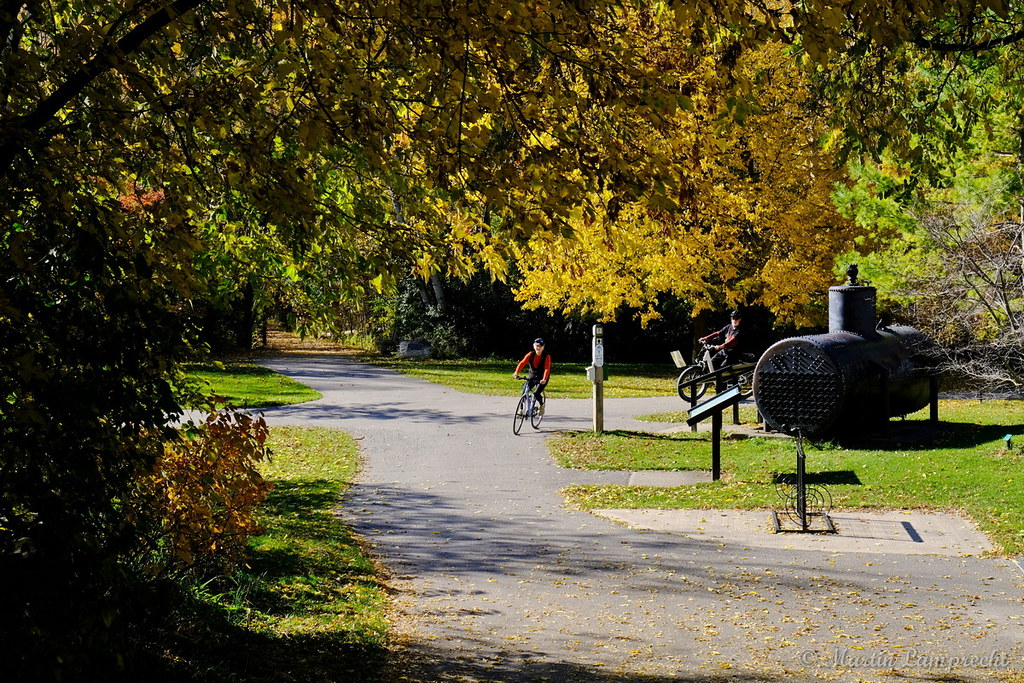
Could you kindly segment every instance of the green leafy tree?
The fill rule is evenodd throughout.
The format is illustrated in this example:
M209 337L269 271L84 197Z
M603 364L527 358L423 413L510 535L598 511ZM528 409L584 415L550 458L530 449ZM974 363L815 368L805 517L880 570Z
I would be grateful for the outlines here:
M933 111L914 125L911 149L896 143L875 162L867 160L854 167L856 183L836 195L841 209L870 232L857 249L844 258L861 262L863 272L876 284L894 315L921 327L943 344L946 369L988 387L1024 387L1020 325L1022 312L1021 261L1022 161L1024 157L1024 97L1018 76L1022 55L1018 16L1012 13L995 22L992 15L981 12L972 32L909 47L920 57L903 78L912 84L916 109Z

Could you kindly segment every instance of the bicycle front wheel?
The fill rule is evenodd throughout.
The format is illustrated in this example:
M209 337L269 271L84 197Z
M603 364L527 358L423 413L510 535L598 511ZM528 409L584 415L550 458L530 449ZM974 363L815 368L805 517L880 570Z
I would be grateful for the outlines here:
M518 435L527 416L526 414L529 407L528 396L523 395L520 399L514 415L513 430L514 434Z
M693 380L700 376L703 372L701 367L697 365L691 365L683 370L677 381L677 391L680 398L693 404L704 395L710 386L709 382L698 383L689 387L685 386Z

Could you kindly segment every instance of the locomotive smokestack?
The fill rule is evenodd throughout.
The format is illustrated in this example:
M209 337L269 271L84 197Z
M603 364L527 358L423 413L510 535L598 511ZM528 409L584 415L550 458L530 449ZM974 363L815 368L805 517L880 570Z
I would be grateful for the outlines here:
M858 267L853 263L847 269L848 282L844 285L831 287L829 291L829 332L848 332L865 337L876 336L875 308L876 304L876 288L858 284Z

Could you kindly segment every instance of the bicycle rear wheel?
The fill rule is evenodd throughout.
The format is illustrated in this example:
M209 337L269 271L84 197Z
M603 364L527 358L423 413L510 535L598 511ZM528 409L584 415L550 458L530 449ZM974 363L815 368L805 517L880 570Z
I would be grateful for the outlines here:
M737 383L740 387L742 392L747 393L753 392L752 391L753 370L740 375L737 380Z
M515 436L519 434L523 423L526 419L529 406L528 396L524 395L520 399L514 415L513 430Z
M697 384L687 388L683 386L702 375L702 367L696 365L692 365L684 369L677 380L677 391L680 398L691 403L695 403L700 398L704 395L710 386L710 382L705 382Z
M533 403L533 407L531 411L531 425L534 429L538 429L543 418L543 405L540 401L534 400Z

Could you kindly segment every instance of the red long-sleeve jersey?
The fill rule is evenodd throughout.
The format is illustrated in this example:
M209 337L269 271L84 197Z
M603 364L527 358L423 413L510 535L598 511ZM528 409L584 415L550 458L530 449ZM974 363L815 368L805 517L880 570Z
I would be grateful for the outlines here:
M551 369L551 357L548 353L537 354L533 351L529 351L519 363L516 368L514 374L519 374L529 364L533 370L533 375L542 371L541 381L545 383L548 381ZM543 368L540 367L543 362Z

